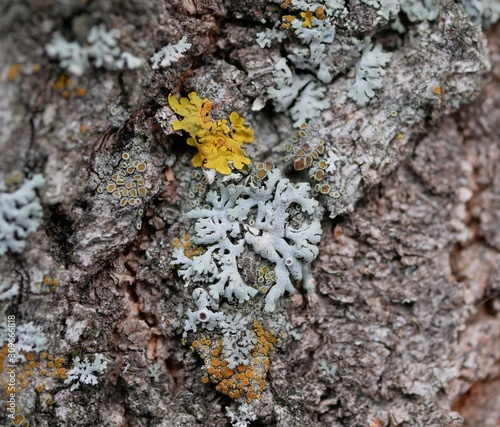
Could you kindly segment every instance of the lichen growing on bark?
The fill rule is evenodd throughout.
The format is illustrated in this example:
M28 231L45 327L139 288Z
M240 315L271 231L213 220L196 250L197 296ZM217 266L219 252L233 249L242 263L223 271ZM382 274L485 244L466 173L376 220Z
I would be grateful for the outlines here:
M292 426L392 425L441 426L460 425L462 413L470 424L491 424L498 373L498 341L499 189L498 88L499 28L491 26L489 54L484 31L473 22L491 23L498 15L491 2L351 1L180 1L79 1L32 3L22 0L0 15L0 53L6 66L0 77L0 181L7 184L1 193L14 194L24 183L16 177L44 176L33 197L37 225L22 237L23 246L0 255L0 314L43 334L45 351L35 346L20 368L17 421L44 426L62 425L215 426L241 425ZM108 363L99 376L99 386L63 384L74 360L96 361L96 354ZM68 53L48 56L45 49L58 32L88 64L70 67ZM206 243L205 224L218 208L226 214L221 241ZM236 271L248 289L246 295L230 292ZM209 260L190 279L185 271L202 256ZM495 79L470 109L464 107L478 96L492 72ZM203 305L198 298L211 290L217 301ZM470 404L467 393L473 387L484 392ZM172 47L170 59L158 56L163 46ZM372 43L381 58L371 61ZM194 103L181 101L194 92ZM142 68L127 66L133 58ZM186 145L186 136L197 141Z

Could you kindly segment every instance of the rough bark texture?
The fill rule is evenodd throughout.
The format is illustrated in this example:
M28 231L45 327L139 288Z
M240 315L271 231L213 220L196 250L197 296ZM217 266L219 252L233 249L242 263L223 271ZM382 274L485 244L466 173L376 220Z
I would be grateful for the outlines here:
M196 185L185 136L171 128L177 117L167 104L167 94L184 95L194 90L214 101L213 119L226 118L234 110L247 119L255 131L256 141L247 151L252 162L271 161L294 182L310 180L307 173L296 172L284 157L294 134L291 117L275 112L266 92L273 84L273 66L289 47L287 41L263 49L255 43L256 34L280 20L279 4L262 1L98 1L10 2L0 20L0 183L0 193L12 193L36 174L43 174L45 185L36 191L44 213L37 231L28 236L24 250L0 255L0 332L6 332L7 315L14 316L19 337L33 343L39 334L47 338L42 351L23 351L24 361L17 361L16 416L35 426L231 426L225 407L235 410L246 400L233 400L201 381L207 369L192 345L195 339L221 340L221 333L202 330L182 338L186 310L196 308L191 296L194 285L184 283L172 263L174 239L193 234L189 191ZM321 219L323 232L317 259L311 265L316 290L284 295L280 309L270 314L262 310L265 295L245 304L223 303L221 310L257 321L279 338L269 354L270 365L261 399L251 401L256 419L247 426L498 426L500 422L500 49L500 25L481 31L455 2L443 1L438 19L430 22L408 23L404 35L390 29L387 20L364 2L348 1L349 17L336 20L336 39L341 47L332 54L334 80L325 86L332 106L315 119L307 138L323 138L326 149L342 159L324 181L335 191L319 197L320 206L314 216ZM57 60L50 59L45 49L55 31L83 45L91 27L101 23L120 30L119 48L147 60L158 49L187 35L192 46L170 69L154 70L147 64L135 70L109 70L93 67L68 81ZM353 80L352 62L360 55L363 37L370 34L392 52L381 91L363 108L346 97ZM139 206L122 206L105 188L126 161L146 166L139 174L147 191ZM96 385L82 384L74 391L64 380L76 357L93 359L99 354L108 362ZM264 260L248 250L238 266L248 284L257 279L256 267ZM30 335L22 328L31 322L39 329ZM159 382L149 374L153 366L160 367ZM8 381L7 362L4 357L1 378ZM10 394L2 388L0 400L7 400Z

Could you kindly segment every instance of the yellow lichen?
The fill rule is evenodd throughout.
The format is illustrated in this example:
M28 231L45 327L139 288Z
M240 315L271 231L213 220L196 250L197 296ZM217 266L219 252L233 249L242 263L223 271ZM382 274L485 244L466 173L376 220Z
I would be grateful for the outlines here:
M184 119L178 121L174 121L172 125L174 130L184 130L191 136L187 139L187 143L197 148L198 152L192 159L193 167L204 167L215 170L222 174L227 175L231 173L230 162L235 169L240 169L251 163L243 151L242 145L254 141L254 132L249 126L245 125L245 119L234 112L229 115L229 122L223 119L216 121L212 120L209 113L212 108L211 102L207 99L200 99L195 92L191 92L188 97L177 100L171 93L168 98L169 106Z
M193 136L201 136L211 132L213 128L217 126L217 123L213 122L208 114L212 107L211 102L207 99L200 99L196 93L197 92L191 92L188 96L188 98L181 98L178 100L171 94L169 95L168 100L170 107L178 114L184 117L183 120L173 122L172 126L174 130L184 130Z
M303 20L302 27L311 29L312 27L312 20L314 17L311 12L312 11L306 10L308 11L302 12L300 13L300 17L301 16Z

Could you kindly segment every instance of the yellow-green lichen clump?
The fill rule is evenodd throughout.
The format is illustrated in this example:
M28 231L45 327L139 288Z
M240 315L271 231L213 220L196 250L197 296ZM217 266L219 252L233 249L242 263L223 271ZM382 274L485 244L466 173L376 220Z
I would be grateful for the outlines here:
M245 119L233 111L229 116L229 123L226 119L214 121L209 114L212 108L211 102L207 99L200 99L195 92L191 92L188 97L177 100L171 93L168 98L169 105L178 115L183 116L182 120L174 121L172 125L174 130L183 130L189 133L187 144L196 147L199 152L192 158L192 166L197 167L203 167L213 169L224 175L229 175L232 171L231 166L236 169L241 169L251 164L250 159L246 158L242 145L254 141L254 133L250 126L245 125Z

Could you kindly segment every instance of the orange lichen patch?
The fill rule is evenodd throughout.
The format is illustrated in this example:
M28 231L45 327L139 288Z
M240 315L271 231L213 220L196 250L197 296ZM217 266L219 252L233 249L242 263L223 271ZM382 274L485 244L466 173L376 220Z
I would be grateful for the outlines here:
M84 124L82 124L80 128L81 132L87 132L89 128L88 129L88 125Z
M60 91L62 97L66 99L70 98L71 96L84 97L86 94L86 89L83 87L78 87L74 90L74 83L67 75L61 74L58 78L52 85L52 89L56 91Z
M20 426L21 424L25 419L24 415L22 413L18 413L14 418L12 422L14 426Z
M261 337L260 338L261 347L259 348L259 352L264 355L267 356L272 349L277 340L273 332L268 332L264 331L263 327L256 321L254 321L254 330L257 336Z
M267 172L264 170L262 169L257 171L257 175L261 180L265 178L267 176Z
M23 364L19 364L16 369L17 373L17 383L13 391L12 385L5 381L3 383L5 390L9 387L9 392L19 394L19 407L15 407L15 416L13 420L13 425L28 425L23 412L20 408L28 407L24 397L30 395L21 391L24 389L29 390L30 388L37 393L42 393L47 387L47 385L52 386L53 382L50 378L57 378L59 374L62 379L66 379L66 369L62 366L65 361L62 357L53 357L45 352L38 355L34 353L21 352L20 355L27 361ZM8 346L3 346L0 351L0 374L4 371L4 365L7 361L8 351ZM58 371L50 371L47 366L49 363L54 364L58 366ZM49 376L48 380L41 378ZM52 359L52 361L47 360Z
M7 359L8 350L6 345L5 345L0 353L0 373L3 373L4 371L5 360ZM7 352L4 352L4 349L7 349Z
M437 95L442 95L444 93L444 89L442 87L438 86L437 86L433 88L433 93Z
M256 394L253 390L249 390L247 393L246 398L247 398L247 402L250 402L258 397L257 392Z
M315 17L321 20L327 19L326 18L323 7L319 6L318 6L315 11Z
M8 71L8 77L9 81L14 81L20 75L20 71L21 69L20 64L16 63L12 64L14 65L11 65Z
M204 251L204 249L193 244L192 240L191 240L190 236L184 236L183 240L177 238L173 240L173 244L176 249L182 247L185 256L191 259L196 256L201 255Z
M230 398L234 399L238 399L240 396L240 391L238 390L233 390L235 391L230 391L228 394Z
M277 340L273 333L265 331L258 321L253 322L253 332L257 339L257 343L254 348L255 357L249 365L241 364L232 369L228 368L228 362L224 358L224 349L221 341L212 341L208 339L201 338L198 345L195 349L205 362L206 372L208 374L201 378L204 384L211 382L214 384L217 391L234 399L244 398L249 403L256 399L261 399L261 393L264 389L266 385L265 379L269 368L269 354Z
M64 90L73 85L73 81L67 76L63 74L59 76L59 77L56 81L52 86L52 89L57 90Z
M234 372L234 371L226 367L223 367L221 371L222 376L225 378L229 378L233 376Z

